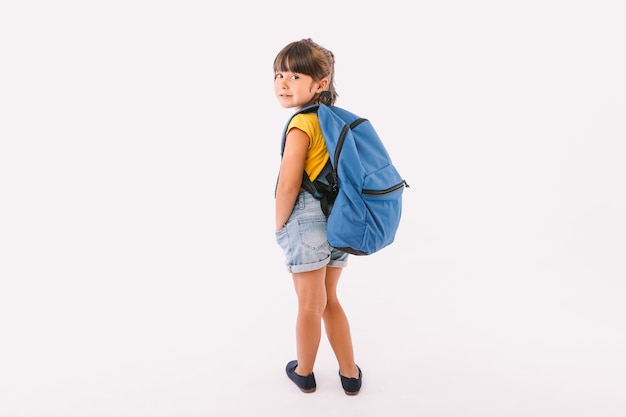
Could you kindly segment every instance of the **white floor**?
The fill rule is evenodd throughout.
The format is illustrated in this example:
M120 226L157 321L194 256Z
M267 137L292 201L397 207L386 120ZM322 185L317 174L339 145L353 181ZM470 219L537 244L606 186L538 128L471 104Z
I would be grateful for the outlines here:
M284 364L294 356L293 334L294 304L289 278L269 268L257 275L248 268L227 267L223 273L204 271L161 274L150 266L129 275L76 276L71 280L59 276L36 280L20 277L7 287L15 299L3 302L2 387L2 416L164 416L319 415L340 415L473 416L621 416L626 408L626 375L623 284L617 277L572 261L568 267L548 262L530 264L429 262L416 253L412 260L399 244L374 258L353 260L340 287L350 317L358 361L365 375L361 395L349 398L342 393L334 359L327 342L322 341L316 371L318 390L312 394L301 394L284 375Z

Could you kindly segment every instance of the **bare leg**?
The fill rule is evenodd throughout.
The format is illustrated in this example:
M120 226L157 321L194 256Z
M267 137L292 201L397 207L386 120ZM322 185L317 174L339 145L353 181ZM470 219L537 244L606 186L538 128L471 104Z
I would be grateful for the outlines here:
M326 268L322 268L318 270L302 273L294 273L293 276L294 285L298 300L298 312L296 324L296 335L297 355L298 365L295 371L298 375L306 376L312 373L321 337L321 324L322 316L326 306L326 299L325 280Z
M343 268L329 267L326 268L325 286L327 303L323 315L325 330L338 362L341 375L350 378L358 378L358 370L355 363L351 334L348 319L337 297L337 285Z

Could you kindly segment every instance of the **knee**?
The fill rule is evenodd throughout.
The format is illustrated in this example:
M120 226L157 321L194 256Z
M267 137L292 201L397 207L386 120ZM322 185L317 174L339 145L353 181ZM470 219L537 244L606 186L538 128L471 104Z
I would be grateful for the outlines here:
M313 314L317 316L322 316L322 315L327 307L326 298L305 298L299 300L299 310L304 313Z

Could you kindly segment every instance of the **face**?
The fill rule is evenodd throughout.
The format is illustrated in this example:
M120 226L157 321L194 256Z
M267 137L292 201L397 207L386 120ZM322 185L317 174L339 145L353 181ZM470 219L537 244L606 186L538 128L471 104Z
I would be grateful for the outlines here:
M325 79L320 82L315 82L311 76L290 72L276 72L274 80L274 92L280 104L283 108L294 108L298 110L303 108L310 104L316 94L322 91L325 86Z

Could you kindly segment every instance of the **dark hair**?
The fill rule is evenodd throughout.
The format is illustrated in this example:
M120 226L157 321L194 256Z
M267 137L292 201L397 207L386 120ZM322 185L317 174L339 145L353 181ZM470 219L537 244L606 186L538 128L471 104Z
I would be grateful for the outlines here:
M329 105L333 105L338 95L335 88L334 81L334 66L335 60L332 52L314 42L309 38L293 42L284 47L275 58L273 66L274 72L282 72L289 71L310 76L317 82L326 77L330 80L327 89L315 97L313 102Z

